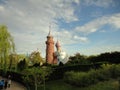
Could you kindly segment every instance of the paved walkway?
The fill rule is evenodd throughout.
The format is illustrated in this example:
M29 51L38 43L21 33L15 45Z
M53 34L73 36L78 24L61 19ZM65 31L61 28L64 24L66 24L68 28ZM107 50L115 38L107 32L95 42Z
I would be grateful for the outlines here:
M26 87L25 87L19 83L14 81L12 81L11 84L10 88L5 89L8 90L27 90ZM1 76L0 78L1 80ZM4 79L4 78L3 77L3 79ZM3 88L3 90L4 90L4 89Z

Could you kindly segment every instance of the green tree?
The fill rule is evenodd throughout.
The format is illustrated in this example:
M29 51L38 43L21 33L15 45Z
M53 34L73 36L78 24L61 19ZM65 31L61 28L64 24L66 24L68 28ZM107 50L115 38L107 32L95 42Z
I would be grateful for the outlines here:
M14 53L15 51L15 45L13 39L13 38L9 32L8 31L6 26L2 25L0 25L0 55L1 61L0 59L1 63L1 67L6 71L7 70L8 58L10 54L10 53Z
M40 52L36 51L35 51L31 53L29 57L30 60L32 64L33 65L37 63L43 64L44 62L40 54Z
M70 56L69 58L69 62L66 64L89 64L89 61L87 60L87 56L83 55L80 55L80 53L76 53L74 56Z
M10 54L9 57L9 67L8 67L10 71L13 67L15 71L17 67L18 57L18 55L16 54Z
M24 77L24 80L27 81L33 81L35 88L35 90L37 90L37 88L39 84L43 83L44 86L44 90L45 90L45 83L46 77L50 75L52 73L52 69L49 67L44 66L39 68L38 67L34 67L24 70L23 74L24 73L26 75L28 75ZM32 74L32 78L31 76Z
M17 65L17 70L20 71L21 71L27 68L27 63L25 59L24 59L20 61L19 61Z

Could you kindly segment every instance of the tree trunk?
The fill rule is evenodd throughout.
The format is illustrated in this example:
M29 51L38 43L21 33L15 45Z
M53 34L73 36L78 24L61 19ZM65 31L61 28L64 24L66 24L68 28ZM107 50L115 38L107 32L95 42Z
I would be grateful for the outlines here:
M6 49L4 51L4 70L6 73L7 65L7 60Z
M9 70L11 70L12 64L12 60L13 58L11 56L10 60L9 64L10 62L9 66Z
M35 81L34 85L35 83L35 90L37 90L37 79L38 78L34 77Z

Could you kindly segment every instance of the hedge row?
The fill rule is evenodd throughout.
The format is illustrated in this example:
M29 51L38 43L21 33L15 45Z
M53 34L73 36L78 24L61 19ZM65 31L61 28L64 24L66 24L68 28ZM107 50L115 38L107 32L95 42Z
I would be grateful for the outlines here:
M79 65L74 65L64 66L66 65L62 66L53 66L52 69L53 67L53 72L50 76L49 79L51 80L62 79L64 77L64 73L68 71L82 71L86 72L90 70L91 69L96 69L101 68L99 67L103 64L101 63L97 63L95 64L89 64L83 65L77 64Z
M87 72L76 72L72 71L68 72L65 73L64 78L65 82L66 82L73 85L83 87L91 85L97 83L101 81L105 81L111 79L112 78L116 78L120 77L120 64L118 65L110 65L106 64L108 65L103 65L101 69L96 69L98 70L93 69Z

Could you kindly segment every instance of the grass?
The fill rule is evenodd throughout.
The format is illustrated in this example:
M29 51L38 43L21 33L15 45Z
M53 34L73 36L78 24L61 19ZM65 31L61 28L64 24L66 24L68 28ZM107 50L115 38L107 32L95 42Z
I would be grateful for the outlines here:
M99 84L91 85L92 86L82 88L70 85L66 83L62 80L57 80L55 81L51 81L46 83L46 90L119 90L119 84L117 80L113 80L102 82L97 83ZM44 90L43 87L44 86L42 86L37 89L39 90Z

